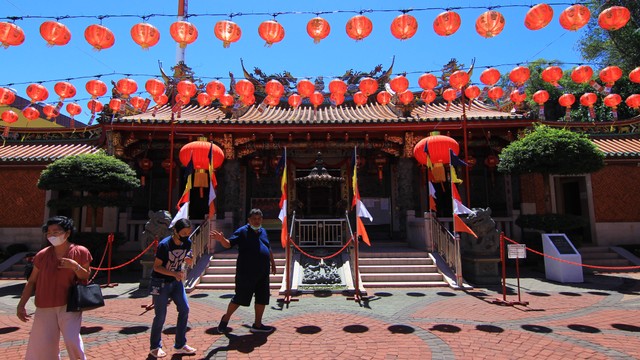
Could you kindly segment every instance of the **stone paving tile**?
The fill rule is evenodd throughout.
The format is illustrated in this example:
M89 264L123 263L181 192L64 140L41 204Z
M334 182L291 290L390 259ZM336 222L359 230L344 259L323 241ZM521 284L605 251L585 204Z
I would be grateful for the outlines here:
M253 319L253 308L240 308L230 322L231 334L217 334L216 326L232 295L227 291L195 291L189 295L190 309L188 343L200 350L195 356L174 355L172 348L176 317L175 306L170 305L162 338L170 359L401 359L621 359L640 358L640 295L637 275L608 275L599 277L590 277L582 284L562 284L531 278L522 280L522 300L530 302L529 306L502 306L491 303L494 298L501 298L500 288L479 288L466 292L445 289L368 289L369 297L359 305L340 294L317 293L298 296L299 301L283 306L277 302L278 294L273 292L272 302L265 314L264 323L277 327L275 333L255 335L248 331ZM122 282L118 287L103 289L108 301L105 307L84 313L82 333L90 359L151 359L148 355L149 330L154 311L146 311L141 306L149 304L150 298L133 283ZM31 325L22 323L15 317L15 309L24 281L0 281L0 350L7 360L23 358ZM514 281L510 278L508 283L510 294L515 294ZM28 311L33 311L33 301L29 302ZM518 298L513 295L509 295L509 302Z

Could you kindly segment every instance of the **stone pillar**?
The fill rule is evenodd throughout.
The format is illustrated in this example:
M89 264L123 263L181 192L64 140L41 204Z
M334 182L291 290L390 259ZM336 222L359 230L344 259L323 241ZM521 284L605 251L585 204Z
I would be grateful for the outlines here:
M226 160L223 165L224 169L224 189L222 189L223 195L223 203L219 202L217 212L222 213L233 212L235 218L241 217L242 215L239 211L243 208L243 204L241 202L241 190L240 185L245 182L241 180L240 162L236 159Z

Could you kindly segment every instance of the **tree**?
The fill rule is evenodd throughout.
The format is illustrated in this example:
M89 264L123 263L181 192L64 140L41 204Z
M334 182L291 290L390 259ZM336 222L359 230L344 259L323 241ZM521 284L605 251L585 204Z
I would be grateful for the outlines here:
M545 206L545 213L551 213L551 204L550 187L548 175L552 174L561 175L570 175L590 173L595 172L604 167L604 160L605 156L586 135L573 132L568 130L541 125L537 125L532 129L525 130L525 136L513 142L504 149L499 156L500 160L497 169L501 172L513 174L543 173Z
M627 72L640 65L640 3L636 0L592 0L587 5L592 13L592 17L586 28L578 44L578 48L585 60L596 62L603 66L612 65L617 65ZM607 31L598 26L598 15L605 9L612 6L623 6L630 10L631 16L631 20L621 29L614 31Z
M50 200L47 205L52 208L78 208L87 206L92 208L92 232L96 231L97 207L110 207L123 206L130 203L130 199L125 193L141 186L135 172L129 165L118 159L102 152L94 154L84 154L66 157L52 163L42 172L38 182L38 188L46 190L70 190L74 193L68 197Z

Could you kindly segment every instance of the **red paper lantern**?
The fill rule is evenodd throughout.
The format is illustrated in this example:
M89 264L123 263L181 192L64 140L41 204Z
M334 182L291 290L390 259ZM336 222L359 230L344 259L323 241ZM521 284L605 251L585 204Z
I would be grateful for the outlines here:
M398 99L402 104L407 105L414 101L415 97L413 93L409 90L405 90L405 91L398 94Z
M191 97L187 96L182 94L176 93L174 97L175 101L175 104L181 107L182 106L189 104L191 101Z
M265 90L266 94L275 98L279 98L283 96L284 92L284 86L278 81L274 79L268 81L265 86Z
M464 91L465 97L471 100L475 99L476 98L480 95L481 91L479 87L475 85L470 85L472 86L468 86Z
M157 97L165 92L165 86L164 82L163 82L158 79L150 79L146 81L145 86L146 91L153 97Z
M314 39L314 43L318 43L322 40L326 38L330 33L330 25L327 20L320 17L316 17L308 21L306 29L309 36Z
M449 164L450 160L450 150L457 156L459 153L459 144L453 139L447 136L439 135L436 131L429 136L421 140L414 146L413 153L414 157L421 165L428 165L427 153L433 167L431 170L435 183L444 182L446 178L444 169L444 165ZM425 153L425 146L427 150Z
M221 82L217 80L213 80L208 83L206 87L206 92L214 99L218 98L224 94L226 90L225 85Z
M526 27L530 30L539 30L545 27L549 24L553 17L553 8L547 4L541 3L530 8L525 17L524 23Z
M321 92L317 91L314 91L309 97L309 99L312 105L316 108L321 105L324 101L324 96Z
M270 47L274 43L280 42L284 38L285 34L285 30L281 24L274 20L268 20L263 22L259 26L258 31L259 35L262 39L266 41L265 47L266 46Z
M363 105L367 103L367 99L368 97L363 93L359 91L360 92L356 92L353 96L353 100L356 105L359 106Z
M188 80L183 80L179 82L178 82L177 86L176 86L178 94L182 95L184 97L189 98L193 97L196 93L197 89L196 85L192 82ZM246 80L242 80L240 81L245 81L249 82Z
M401 75L395 77L391 80L389 84L391 88L394 92L399 93L403 92L408 89L409 85L409 82L407 78Z
M141 110L145 107L145 103L146 101L144 98L137 96L135 96L130 99L130 103L135 109L139 111Z
M533 98L534 102L536 102L539 106L543 106L544 103L549 100L549 93L545 90L538 90L538 91L534 93Z
M478 34L486 38L490 38L496 36L501 33L504 28L505 24L505 20L503 16L500 12L494 10L490 10L480 15L476 21L476 30Z
M241 79L236 83L235 88L236 93L242 97L251 96L254 94L255 90L255 86L250 81L245 79Z
M518 66L512 70L511 71L509 75L509 79L517 86L522 86L530 77L530 72L529 68L521 66Z
M199 140L188 143L181 148L179 154L179 159L182 165L185 167L192 165L194 169L193 186L199 188L209 188L209 177L206 175L211 163L214 169L219 169L224 160L224 152L216 145L210 142L206 141L206 138L199 138ZM209 157L212 152L213 156L210 161Z
M629 73L629 79L634 83L640 83L640 67L637 67Z
M575 4L570 6L564 10L560 13L559 21L561 25L564 29L572 31L576 31L581 28L589 22L590 16L590 11L585 5Z
M512 102L516 104L517 107L520 103L521 103L526 100L526 93L520 93L520 91L518 90L513 90L510 94L510 98Z
M22 113L25 118L27 118L27 120L32 121L37 119L41 116L39 112L35 107L29 106L22 110Z
M99 80L95 79L87 81L87 82L85 86L86 91L94 98L100 97L105 95L108 89L107 90L107 85L103 82Z
M3 105L10 105L14 102L16 97L14 93L9 89L0 87L0 106Z
M343 103L344 103L345 98L344 94L340 93L331 93L329 98L331 102L337 106L342 104Z
M302 98L300 95L296 94L291 94L288 99L288 103L291 107L295 109L296 108L302 103Z
M151 47L156 45L160 39L160 33L156 27L148 23L142 23L136 24L132 27L130 32L132 38L135 43L142 47L143 50L147 50Z
M576 83L580 84L589 82L591 79L593 75L593 71L591 67L587 65L582 65L577 67L572 71L571 76L572 80Z
M6 48L10 46L16 46L20 45L24 42L25 38L24 32L20 27L13 23L4 22L0 22L0 46Z
M354 40L359 41L365 38L371 34L373 27L373 25L370 19L363 15L356 15L348 20L346 24L346 31L348 36Z
M543 70L541 74L542 80L554 86L559 86L558 81L562 78L563 74L563 72L561 68L557 66L549 66Z
M455 100L457 96L457 92L455 89L449 88L445 90L442 95L444 99L450 103L451 102Z
M601 70L599 74L600 79L604 82L607 87L612 87L616 81L622 77L622 70L617 66L608 66Z
M100 51L100 50L109 48L113 46L115 42L115 37L112 31L106 27L98 24L94 24L89 26L85 29L84 35L87 42L96 50Z
M480 80L482 83L488 86L492 86L496 84L500 79L501 75L499 71L497 69L493 68L488 68L481 73Z
M604 98L603 103L604 101L605 106L613 108L617 108L617 107L622 101L622 99L620 95L616 94L609 94Z
M64 24L54 21L46 21L41 24L40 29L40 33L43 38L49 46L59 45L60 46L66 45L71 39L71 34L68 28Z
M180 48L186 48L186 46L192 43L196 40L198 36L198 32L196 27L191 23L184 21L178 21L171 24L170 29L170 34L174 40L179 44Z
M377 102L382 105L386 105L390 102L391 98L391 95L386 91L381 91L377 94L376 98Z
M370 95L374 93L378 90L378 82L374 79L369 77L365 77L360 80L359 84L359 88L362 93L366 96L368 97Z
M455 12L450 10L439 14L435 19L433 25L434 30L438 35L443 36L449 36L457 32L461 24L461 20L460 16Z
M421 97L420 95L421 100L425 102L425 104L429 104L433 102L436 99L437 95L434 90L428 89L423 91L422 90Z
M599 14L598 18L598 22L599 26L606 30L610 31L614 31L619 29L623 27L627 24L631 17L631 13L626 7L620 6L613 6L604 10Z
M597 102L597 98L596 94L592 93L586 93L581 96L579 100L581 105L588 107L590 116L591 119L595 119L595 111L593 105Z
M235 22L228 20L221 20L216 23L214 27L214 33L217 38L223 42L223 47L228 48L231 43L236 42L241 38L242 33L241 29Z
M75 86L68 82L59 82L54 85L54 90L61 100L74 97L76 94L76 90Z
M436 76L432 74L427 73L422 75L418 78L418 83L420 87L424 90L431 90L437 86L438 82L438 80Z
M2 121L3 121L8 124L14 123L19 120L17 119L19 118L17 114L13 111L11 110L7 110L3 112L1 116Z
M404 40L408 39L412 37L416 34L418 28L418 24L416 18L409 14L404 13L398 16L392 21L390 29L393 36L400 40Z
M205 92L197 94L197 98L198 104L201 106L207 106L211 104L212 100L211 96L207 93Z
M329 89L330 93L334 94L345 94L347 91L347 86L345 82L343 80L339 79L333 79L329 84Z
M640 108L640 94L631 94L625 101L626 105L633 109L637 109Z
M48 104L44 106L42 110L47 120L49 120L56 117L60 115L60 114L56 106L49 104Z
M39 84L31 84L27 87L26 92L32 103L43 101L47 99L49 95L48 91L43 85Z
M494 86L488 90L487 96L494 101L496 101L504 96L504 92L502 88L498 86Z
M451 74L449 78L449 82L452 87L458 90L462 89L469 81L470 78L468 73L462 70L458 70Z
M160 95L153 98L154 102L159 106L165 105L168 101L168 96L164 93Z
M74 118L74 116L78 115L82 112L82 108L79 104L75 103L70 103L66 105L66 109L69 114L70 114L72 119Z
M253 93L245 96L241 96L240 100L245 106L249 106L254 104L256 99L255 100L255 96Z
M315 84L309 80L307 79L301 79L297 84L297 90L300 96L304 98L310 96L315 90Z
M561 95L558 101L561 106L569 108L575 103L575 96L572 94L565 94Z
M280 98L278 97L272 97L274 96L267 95L264 100L264 103L269 106L272 107L278 106L280 102Z
M137 84L135 80L128 78L124 78L119 80L116 84L116 90L126 98L137 91Z
M119 112L122 106L122 100L120 99L111 99L109 103L109 108L110 108L112 112Z
M90 99L87 104L87 108L93 113L98 113L103 111L104 105L99 101L95 99Z
M234 103L234 98L230 94L224 93L223 95L219 97L219 101L223 106L228 107L233 105Z

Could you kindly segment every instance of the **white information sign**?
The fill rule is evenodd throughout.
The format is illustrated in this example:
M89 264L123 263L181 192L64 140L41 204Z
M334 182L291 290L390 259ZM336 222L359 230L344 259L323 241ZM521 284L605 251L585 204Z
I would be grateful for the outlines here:
M546 278L552 280L564 283L582 283L584 280L582 266L581 268L582 260L580 254L569 239L565 234L542 234L543 248L545 256L544 261Z
M508 258L511 259L521 259L526 258L526 245L524 244L508 244L507 246L508 254Z

